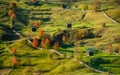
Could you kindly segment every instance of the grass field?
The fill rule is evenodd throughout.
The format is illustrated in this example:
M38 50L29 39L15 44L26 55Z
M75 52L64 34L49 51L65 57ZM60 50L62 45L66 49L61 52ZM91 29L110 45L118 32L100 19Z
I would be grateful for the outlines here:
M109 54L106 51L108 44L112 43L114 51L118 51L118 46L120 42L120 28L119 24L114 23L105 16L104 16L102 12L92 12L90 11L86 12L86 16L82 19L83 14L84 12L79 9L75 10L71 8L72 9L62 9L59 4L53 3L48 3L42 2L40 1L38 6L31 5L24 3L28 1L29 0L21 0L20 2L16 2L16 0L12 0L8 1L8 0L1 1L7 4L4 4L0 3L0 8L3 10L0 10L0 28L4 29L9 27L10 23L8 15L6 15L8 11L9 7L9 5L8 7L10 1L13 1L17 3L17 7L16 11L17 19L15 23L14 29L18 32L22 34L24 36L30 39L32 39L36 36L38 39L38 34L39 30L43 30L45 35L46 33L52 41L53 39L54 41L53 37L56 33L60 35L63 31L67 30L76 31L74 35L78 35L77 34L78 31L83 30L92 30L94 37L90 38L80 39L76 41L74 41L76 39L70 39L70 41L73 41L73 46L69 46L69 42L64 44L60 44L59 52L63 53L69 57L74 57L74 53L76 46L76 44L79 45L79 51L82 51L82 58L77 60L81 60L87 64L93 67L103 71L109 71L115 74L115 75L119 75L120 74L119 55ZM36 50L38 49L32 47L25 38L20 38L11 43L5 43L11 41L5 41L1 40L0 43L0 74L3 74L8 72L12 67L12 59L13 57L5 46L5 44L11 50L15 47L17 52L16 52L15 56L16 56L19 62L17 66L11 71L10 75L109 75L107 74L103 74L97 73L91 69L87 68L81 64L63 56L59 56L58 54L54 53L53 53L49 50L44 49L40 50ZM108 4L106 0L102 1L102 9L105 9L107 14L112 18L119 22L119 9L116 5L116 3L113 3L109 1ZM90 46L93 46L95 50L94 51L94 56L90 57L86 55L87 48ZM39 22L40 26L35 33L31 31L31 26L33 26L35 21ZM40 10L44 10L45 15L43 17L47 19L42 19L40 18L40 14L36 15L37 14L31 14L31 12L37 12L41 13L41 11ZM77 4L85 3L89 5L90 5L94 2L91 0L87 0L83 1L74 3ZM67 28L66 25L68 22L72 22L72 28ZM3 32L7 33L7 32L0 30L0 33L2 36ZM84 43L84 46L80 46L81 43ZM53 49L53 45L49 48ZM100 52L101 48L104 52ZM48 14L50 18L48 20ZM32 20L31 17L35 17ZM112 9L115 8L117 9ZM43 15L43 11L42 12Z

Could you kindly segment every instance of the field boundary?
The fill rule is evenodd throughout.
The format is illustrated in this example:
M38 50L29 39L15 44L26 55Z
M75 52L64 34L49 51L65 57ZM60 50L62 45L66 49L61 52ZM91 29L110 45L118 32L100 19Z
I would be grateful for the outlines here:
M110 20L115 23L119 23L118 22L110 17L106 12L102 10L102 13Z

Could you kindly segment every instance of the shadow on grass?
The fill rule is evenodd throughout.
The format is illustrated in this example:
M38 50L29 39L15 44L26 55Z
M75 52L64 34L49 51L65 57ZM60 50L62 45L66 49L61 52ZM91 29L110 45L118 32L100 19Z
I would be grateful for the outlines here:
M110 58L120 58L120 56L103 56L101 57Z
M62 52L66 52L73 53L73 51L67 50L59 50Z

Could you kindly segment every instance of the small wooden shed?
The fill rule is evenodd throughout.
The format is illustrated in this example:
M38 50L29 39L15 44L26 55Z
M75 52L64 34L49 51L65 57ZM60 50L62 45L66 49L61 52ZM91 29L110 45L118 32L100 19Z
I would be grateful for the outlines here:
M87 54L89 56L93 56L94 54L94 49L90 47L89 49L88 47Z
M73 27L72 26L72 23L67 23L66 27L69 28Z
M36 27L34 26L31 27L32 32L36 32Z

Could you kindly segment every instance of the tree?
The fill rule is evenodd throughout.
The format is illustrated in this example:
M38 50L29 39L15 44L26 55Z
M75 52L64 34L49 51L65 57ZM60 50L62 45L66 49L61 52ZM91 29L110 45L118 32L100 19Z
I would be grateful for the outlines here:
M14 12L15 11L11 9L8 11L8 15L11 16Z
M92 8L93 10L93 11L97 12L100 8L101 6L101 2L99 0L95 0Z
M14 9L18 8L17 7L16 3L12 2L10 2L9 7Z
M11 24L10 25L11 30L12 29L14 24L14 20L16 19L16 16L14 12L10 17Z
M112 44L109 44L107 48L109 54L113 54L113 48Z
M14 66L18 64L18 61L16 57L14 56L13 55L12 62L13 66Z
M14 12L10 17L11 22L12 21L16 19L16 14Z
M34 22L34 26L37 28L39 28L39 23L38 22Z
M12 50L13 55L14 54L16 53L16 49L14 47Z
M47 37L45 40L45 44L44 45L46 46L43 46L47 49L49 49L50 45L50 41Z
M66 36L64 34L62 37L62 40L65 44L66 40Z
M58 52L59 48L59 42L55 42L54 46L54 50L57 50Z
M32 42L32 46L36 48L37 46L38 48L38 39L36 38L34 38Z
M43 37L43 30L40 30L38 35L41 40Z

